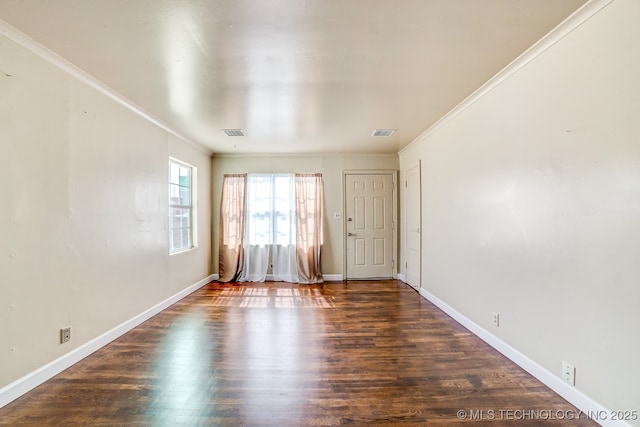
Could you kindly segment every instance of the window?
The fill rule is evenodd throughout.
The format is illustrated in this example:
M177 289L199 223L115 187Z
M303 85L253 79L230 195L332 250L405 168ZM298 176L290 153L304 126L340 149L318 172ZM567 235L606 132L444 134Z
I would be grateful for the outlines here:
M295 245L295 215L294 192L294 174L249 174L248 178L247 223L247 231L246 242L250 245L264 246L276 244L284 246Z
M169 245L171 254L193 249L195 246L195 217L194 202L195 174L196 168L174 159L169 159L168 172L169 180L168 184L169 202Z

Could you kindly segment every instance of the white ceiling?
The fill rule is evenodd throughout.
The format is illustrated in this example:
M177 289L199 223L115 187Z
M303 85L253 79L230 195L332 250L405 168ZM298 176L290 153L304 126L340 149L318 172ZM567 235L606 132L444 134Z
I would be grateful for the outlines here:
M396 153L564 19L586 1L579 0L0 0L0 18L93 76L150 113L179 134L217 153L297 153L340 152ZM397 128L393 137L371 137L374 128ZM243 128L246 137L226 137L223 128Z

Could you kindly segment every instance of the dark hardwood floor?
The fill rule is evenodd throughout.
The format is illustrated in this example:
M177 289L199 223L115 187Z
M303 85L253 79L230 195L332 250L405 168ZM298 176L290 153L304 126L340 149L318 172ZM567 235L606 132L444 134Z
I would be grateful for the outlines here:
M379 281L296 285L284 283L248 284L209 284L22 397L0 409L0 424L16 426L113 426L198 426L221 425L258 426L381 425L568 425L591 426L596 424L578 415L575 408L418 295L415 291L399 281Z

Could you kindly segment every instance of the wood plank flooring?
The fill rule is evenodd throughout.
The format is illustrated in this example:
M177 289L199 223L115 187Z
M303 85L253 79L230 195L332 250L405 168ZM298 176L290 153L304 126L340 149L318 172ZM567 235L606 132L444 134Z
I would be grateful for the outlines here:
M401 282L393 281L339 282L316 285L297 285L285 283L245 284L209 284L22 397L0 409L0 425L23 426L222 426L421 425L487 425L548 426L559 425L596 426L560 397L484 343Z

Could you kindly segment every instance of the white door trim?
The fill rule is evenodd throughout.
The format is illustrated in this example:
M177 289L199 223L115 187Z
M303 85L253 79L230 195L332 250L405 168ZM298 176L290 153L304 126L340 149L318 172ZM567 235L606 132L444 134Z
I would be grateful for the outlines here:
M403 255L401 258L405 263L404 267L401 266L400 271L404 271L404 281L416 290L420 291L422 283L422 170L421 159L416 164L410 167L405 170L404 193L402 208L403 208L403 225L402 229L403 243ZM415 170L417 168L418 180L418 193L417 197L418 205L418 236L419 240L418 249L419 255L418 272L418 280L417 284L413 284L409 283L409 275L408 271L409 259L409 233L411 232L408 227L410 226L408 218L409 210L409 200L413 199L415 195L409 193L409 173Z
M398 170L392 169L350 169L348 170L343 170L342 179L342 209L343 213L342 232L343 262L343 281L348 280L347 267L347 251L346 220L346 208L347 204L346 197L346 177L349 175L391 175L393 184L392 193L392 278L397 280L398 274L398 252L397 248L398 242L399 225L397 220L398 214L397 190L398 186Z

